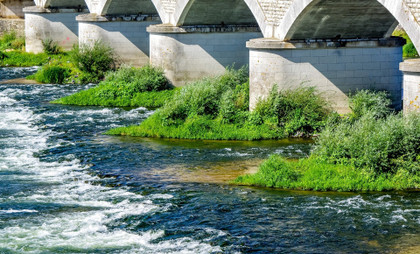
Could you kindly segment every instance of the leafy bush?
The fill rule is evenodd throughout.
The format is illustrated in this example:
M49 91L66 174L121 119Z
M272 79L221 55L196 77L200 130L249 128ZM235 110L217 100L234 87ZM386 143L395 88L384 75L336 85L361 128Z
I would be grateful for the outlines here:
M141 68L135 68L124 66L116 71L117 72L112 72L107 75L104 84L109 84L111 89L106 89L108 90L103 92L106 97L133 96L134 94L149 91L159 91L163 90L168 89L169 85L168 81L164 75L163 70L148 65Z
M361 90L354 95L350 97L350 109L352 110L351 119L358 119L367 114L368 112L377 118L382 118L388 115L391 111L391 106L392 102L390 98L389 99L389 94L385 91L379 91Z
M274 124L277 126L284 128L287 134L292 135L298 133L304 133L309 134L319 130L324 126L325 122L332 110L329 108L328 103L324 98L317 93L315 87L298 87L293 90L286 90L278 92L275 85L267 99L258 103L255 110L255 114L264 122Z
M403 118L402 114L396 115L391 115L383 119L377 119L375 114L369 112L353 123L344 121L334 128L328 127L323 131L318 140L314 153L317 157L329 163L351 165L357 168L364 168L379 174L384 173L395 173L400 169L415 168L420 169L420 118L414 114Z
M35 80L42 83L59 84L63 84L66 78L70 77L70 69L58 66L56 66L44 65L34 76Z
M170 90L169 83L165 77L162 70L150 66L146 66L139 69L128 67L121 67L118 71L108 73L104 81L97 86L93 88L65 97L53 102L55 103L77 105L108 106L139 106L155 108L161 106L173 96L175 90Z
M403 47L403 57L409 58L410 57L417 57L419 56L418 52L415 47L411 40L408 36L406 32L403 30L396 30L395 32L394 30L393 36L396 36L404 38L406 40L406 44Z
M45 38L42 42L43 48L45 53L55 55L61 53L62 51L61 47L57 44L59 43L54 41L50 38L46 39Z
M75 46L71 53L71 57L74 64L83 72L81 79L86 82L97 82L103 79L107 72L115 69L117 61L116 56L112 48L99 41L97 41L92 44L93 45L87 44L80 46Z

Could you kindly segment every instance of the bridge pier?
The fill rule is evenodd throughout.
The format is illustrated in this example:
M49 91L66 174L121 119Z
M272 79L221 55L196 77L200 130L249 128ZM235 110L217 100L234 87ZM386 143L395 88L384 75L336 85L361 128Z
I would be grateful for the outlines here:
M51 39L56 42L65 50L71 50L74 44L78 43L78 25L76 21L76 16L82 12L86 12L89 10L82 8L84 7L67 9L63 8L43 8L36 6L23 8L23 12L25 13L25 25L26 47L26 51L29 52L38 53L43 52L43 48L42 41L46 39Z
M391 39L364 40L316 41L304 41L288 42L272 39L257 39L246 42L250 52L250 108L254 109L260 99L268 96L274 84L277 84L279 89L289 89L300 85L315 86L332 104L334 109L341 113L348 112L348 94L362 89L386 90L391 93L394 106L400 109L401 102L402 74L399 70L399 64L402 60L402 52L403 40L391 38Z
M149 33L145 30L148 26L160 23L160 19L158 16L140 15L101 16L94 14L90 14L86 15L80 15L76 18L79 23L79 41L80 45L87 44L91 44L98 40L103 42L114 49L120 60L123 63L138 67L149 64Z
M189 82L208 76L213 76L222 74L227 66L232 66L233 64L238 68L244 65L248 65L249 59L249 52L245 45L248 40L262 36L257 26L242 26L238 25L226 26L187 26L179 27L163 25L155 25L147 28L147 30L150 34L150 61L152 65L162 67L165 71L166 75L173 85L178 86L182 86Z
M420 59L410 59L412 60L407 60L400 64L400 69L403 73L403 106L404 112L416 111L420 113Z

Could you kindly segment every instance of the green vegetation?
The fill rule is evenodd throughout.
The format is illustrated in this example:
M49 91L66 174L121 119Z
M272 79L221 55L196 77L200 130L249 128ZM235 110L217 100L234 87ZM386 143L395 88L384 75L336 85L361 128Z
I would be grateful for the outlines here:
M324 125L330 110L324 105L328 105L316 92L312 87L302 87L294 90L278 91L274 88L268 99L258 103L257 109L253 112L249 112L249 91L248 76L247 71L243 68L239 70L228 69L224 75L213 78L206 78L184 87L169 101L153 115L137 126L119 128L106 132L111 135L124 135L148 137L159 137L193 139L241 140L277 139L289 136L308 136L317 131Z
M29 53L25 52L25 41L24 37L17 36L15 32L9 32L0 37L0 66L20 67L39 66L47 62L48 62L48 54L37 54Z
M6 33L2 36L0 38L0 50L12 49L15 50L23 50L25 46L25 38L23 37L18 37L16 33L17 32L11 31L13 32Z
M62 51L61 47L58 45L59 44L51 39L46 39L42 41L42 43L44 51L46 54L55 55L62 53Z
M107 72L111 71L116 69L117 61L116 56L112 48L99 41L95 41L92 45L88 44L82 45L79 47L77 44L70 53L71 59L75 66L81 71L81 75L80 80L83 83L96 83L102 80L105 76Z
M17 67L21 67L40 66L47 62L48 62L48 55L43 53L41 54L37 54L18 51L10 51L8 52L3 52L3 57L0 57L0 66Z
M44 83L59 84L63 84L66 79L70 76L70 70L67 68L62 67L58 66L54 66L46 65L41 68L35 75L34 73L34 79L39 82Z
M408 36L406 32L403 30L396 30L395 32L394 30L393 36L396 36L404 38L407 42L405 46L404 44L403 51L403 57L408 58L419 57L419 55L414 45L411 40Z
M168 81L164 76L162 70L150 66L146 66L139 69L128 67L123 67L114 72L109 72L104 81L97 86L60 99L53 102L60 104L91 106L115 106L130 107L141 106L151 108L161 107L163 104L171 99L176 90L169 87Z
M330 121L318 138L315 148L309 158L293 161L289 161L277 155L272 156L269 160L262 164L257 174L241 176L234 181L239 184L263 186L290 189L317 190L326 191L330 190L343 191L373 191L411 189L420 189L420 118L418 114L406 115L390 113L387 107L389 100L384 98L385 94L362 91L352 98L353 113L349 116L337 121Z

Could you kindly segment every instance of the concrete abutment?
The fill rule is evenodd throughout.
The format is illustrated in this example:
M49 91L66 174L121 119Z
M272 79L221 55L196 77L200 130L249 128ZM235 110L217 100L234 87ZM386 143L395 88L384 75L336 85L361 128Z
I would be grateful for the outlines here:
M27 52L39 53L43 52L42 40L51 39L65 50L71 50L74 44L78 44L78 24L75 17L89 10L85 9L60 9L56 8L52 9L47 9L35 6L24 8L25 18L25 26L26 48Z
M189 26L179 27L163 25L154 25L147 29L150 34L150 61L152 65L163 68L169 80L176 86L182 86L189 82L197 80L207 76L214 76L223 74L227 66L234 66L238 68L249 63L249 51L246 47L246 41L255 38L262 37L258 27L252 26Z
M143 66L149 64L149 49L150 45L149 40L149 33L145 30L148 26L160 23L159 17L155 16L140 15L120 16L98 16L94 14L90 14L86 15L81 15L76 18L79 23L79 41L80 45L87 44L91 44L96 41L100 41L114 49L121 63L128 64L137 67Z
M292 89L298 86L314 86L330 101L334 109L341 113L348 112L348 94L362 89L387 90L391 94L394 107L401 108L401 93L402 75L398 67L402 59L402 46L405 41L398 39L356 40L300 42L286 42L270 39L256 39L248 42L247 46L250 51L250 108L254 109L259 100L267 97L275 84L281 89Z

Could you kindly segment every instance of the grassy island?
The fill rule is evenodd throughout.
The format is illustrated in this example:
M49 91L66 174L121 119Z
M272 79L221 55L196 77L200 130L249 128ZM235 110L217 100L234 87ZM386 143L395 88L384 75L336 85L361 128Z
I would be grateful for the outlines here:
M232 140L247 140L278 139L290 136L309 136L319 131L324 125L331 111L326 101L311 87L301 87L297 89L278 92L275 87L267 99L259 102L254 112L249 112L249 90L248 75L245 68L238 70L228 69L224 75L212 78L207 78L197 81L182 88L161 108L153 115L137 126L124 127L111 130L106 134L115 135L123 135L147 137L157 137L191 139Z
M316 145L309 158L305 158L298 161L291 161L278 155L274 155L261 165L257 174L241 176L235 180L235 184L260 186L287 189L328 191L374 191L420 189L420 116L415 113L403 116L392 112L384 105L388 102L383 93L375 94L363 90L352 99L354 113L344 118L330 122L320 134L316 141Z
M89 106L99 106L142 107L154 108L161 107L165 102L169 101L177 90L171 88L161 69L155 68L150 66L146 66L141 68L122 67L115 72L111 72L107 74L105 79L97 86L57 100L52 102L58 104Z

